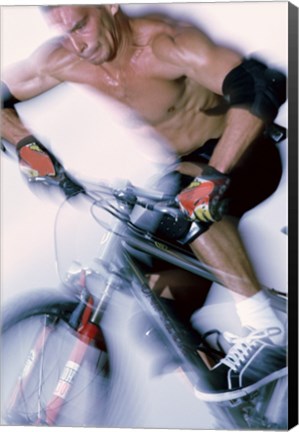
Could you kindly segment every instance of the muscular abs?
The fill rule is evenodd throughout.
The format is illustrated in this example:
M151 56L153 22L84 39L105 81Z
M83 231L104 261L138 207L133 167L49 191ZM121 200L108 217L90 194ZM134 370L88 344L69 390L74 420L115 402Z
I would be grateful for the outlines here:
M164 137L168 140L170 144L178 154L187 154L201 146L209 139L220 137L224 127L225 116L220 114L212 114L208 111L219 105L219 97L188 78L184 77L176 77L175 71L167 71L160 64L149 57L147 48L136 49L135 60L121 66L116 72L105 65L95 66L83 61L76 61L74 65L58 72L57 77L60 81L68 81L86 84L96 90L117 100L131 108L143 119L152 126Z

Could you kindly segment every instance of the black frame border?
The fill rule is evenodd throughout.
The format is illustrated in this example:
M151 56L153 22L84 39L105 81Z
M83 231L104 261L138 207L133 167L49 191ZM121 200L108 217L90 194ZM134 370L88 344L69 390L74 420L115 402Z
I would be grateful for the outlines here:
M288 361L289 371L288 394L288 424L289 430L298 424L298 8L291 3L288 3L288 89L288 162L289 186L288 201L289 211L288 216L289 220L288 245L288 267L289 278L288 289L289 301L288 312L289 336Z

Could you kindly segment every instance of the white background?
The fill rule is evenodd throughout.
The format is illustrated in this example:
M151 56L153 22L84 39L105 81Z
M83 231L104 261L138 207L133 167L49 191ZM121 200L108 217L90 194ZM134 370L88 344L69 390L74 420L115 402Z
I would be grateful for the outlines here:
M21 291L29 288L55 285L58 281L55 265L53 238L53 225L57 204L41 201L29 192L20 177L17 165L12 161L5 158L1 162L1 287L3 300L17 290ZM215 3L163 5L161 9L180 16L192 17L195 23L207 32L214 40L242 50L245 54L258 53L269 62L285 67L287 63L287 2L233 2L231 3ZM2 7L1 14L1 59L3 67L26 56L43 40L49 36L49 32L38 10L27 6L21 7Z

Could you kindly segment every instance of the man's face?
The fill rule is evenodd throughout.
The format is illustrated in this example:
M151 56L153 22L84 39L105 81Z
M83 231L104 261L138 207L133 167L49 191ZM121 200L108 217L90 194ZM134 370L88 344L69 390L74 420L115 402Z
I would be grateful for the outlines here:
M115 23L115 15L118 9L116 5L109 6L59 6L52 9L48 12L48 17L51 25L57 26L59 30L66 38L65 46L68 50L73 52L81 58L93 64L98 65L110 60L116 55L117 47L117 37Z

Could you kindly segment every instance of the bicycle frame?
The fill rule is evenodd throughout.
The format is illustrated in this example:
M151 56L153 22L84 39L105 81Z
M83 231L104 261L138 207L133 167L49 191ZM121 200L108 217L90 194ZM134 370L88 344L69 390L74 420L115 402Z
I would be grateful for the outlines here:
M110 229L102 246L100 255L96 257L97 262L107 275L102 292L89 293L86 287L87 270L83 268L78 279L83 292L78 307L78 321L74 327L78 337L70 353L45 411L45 417L37 419L36 424L54 425L66 398L75 380L89 345L97 342L101 337L101 322L114 291L129 290L135 297L147 316L151 318L156 331L166 343L172 359L177 368L182 371L192 385L196 385L201 374L207 367L194 342L185 327L179 326L150 287L142 266L131 250L144 253L193 273L214 282L218 282L209 267L200 262L189 252L181 247L156 237L133 226L128 220L126 221L116 220ZM38 356L34 362L30 362L29 356L22 374L28 373L27 380L29 379ZM36 341L37 353L42 350L47 340L40 335ZM13 394L11 409L17 402L18 392L22 390L17 385ZM127 205L126 212L130 212L131 207ZM277 303L284 302L281 298ZM29 363L31 367L27 371Z

